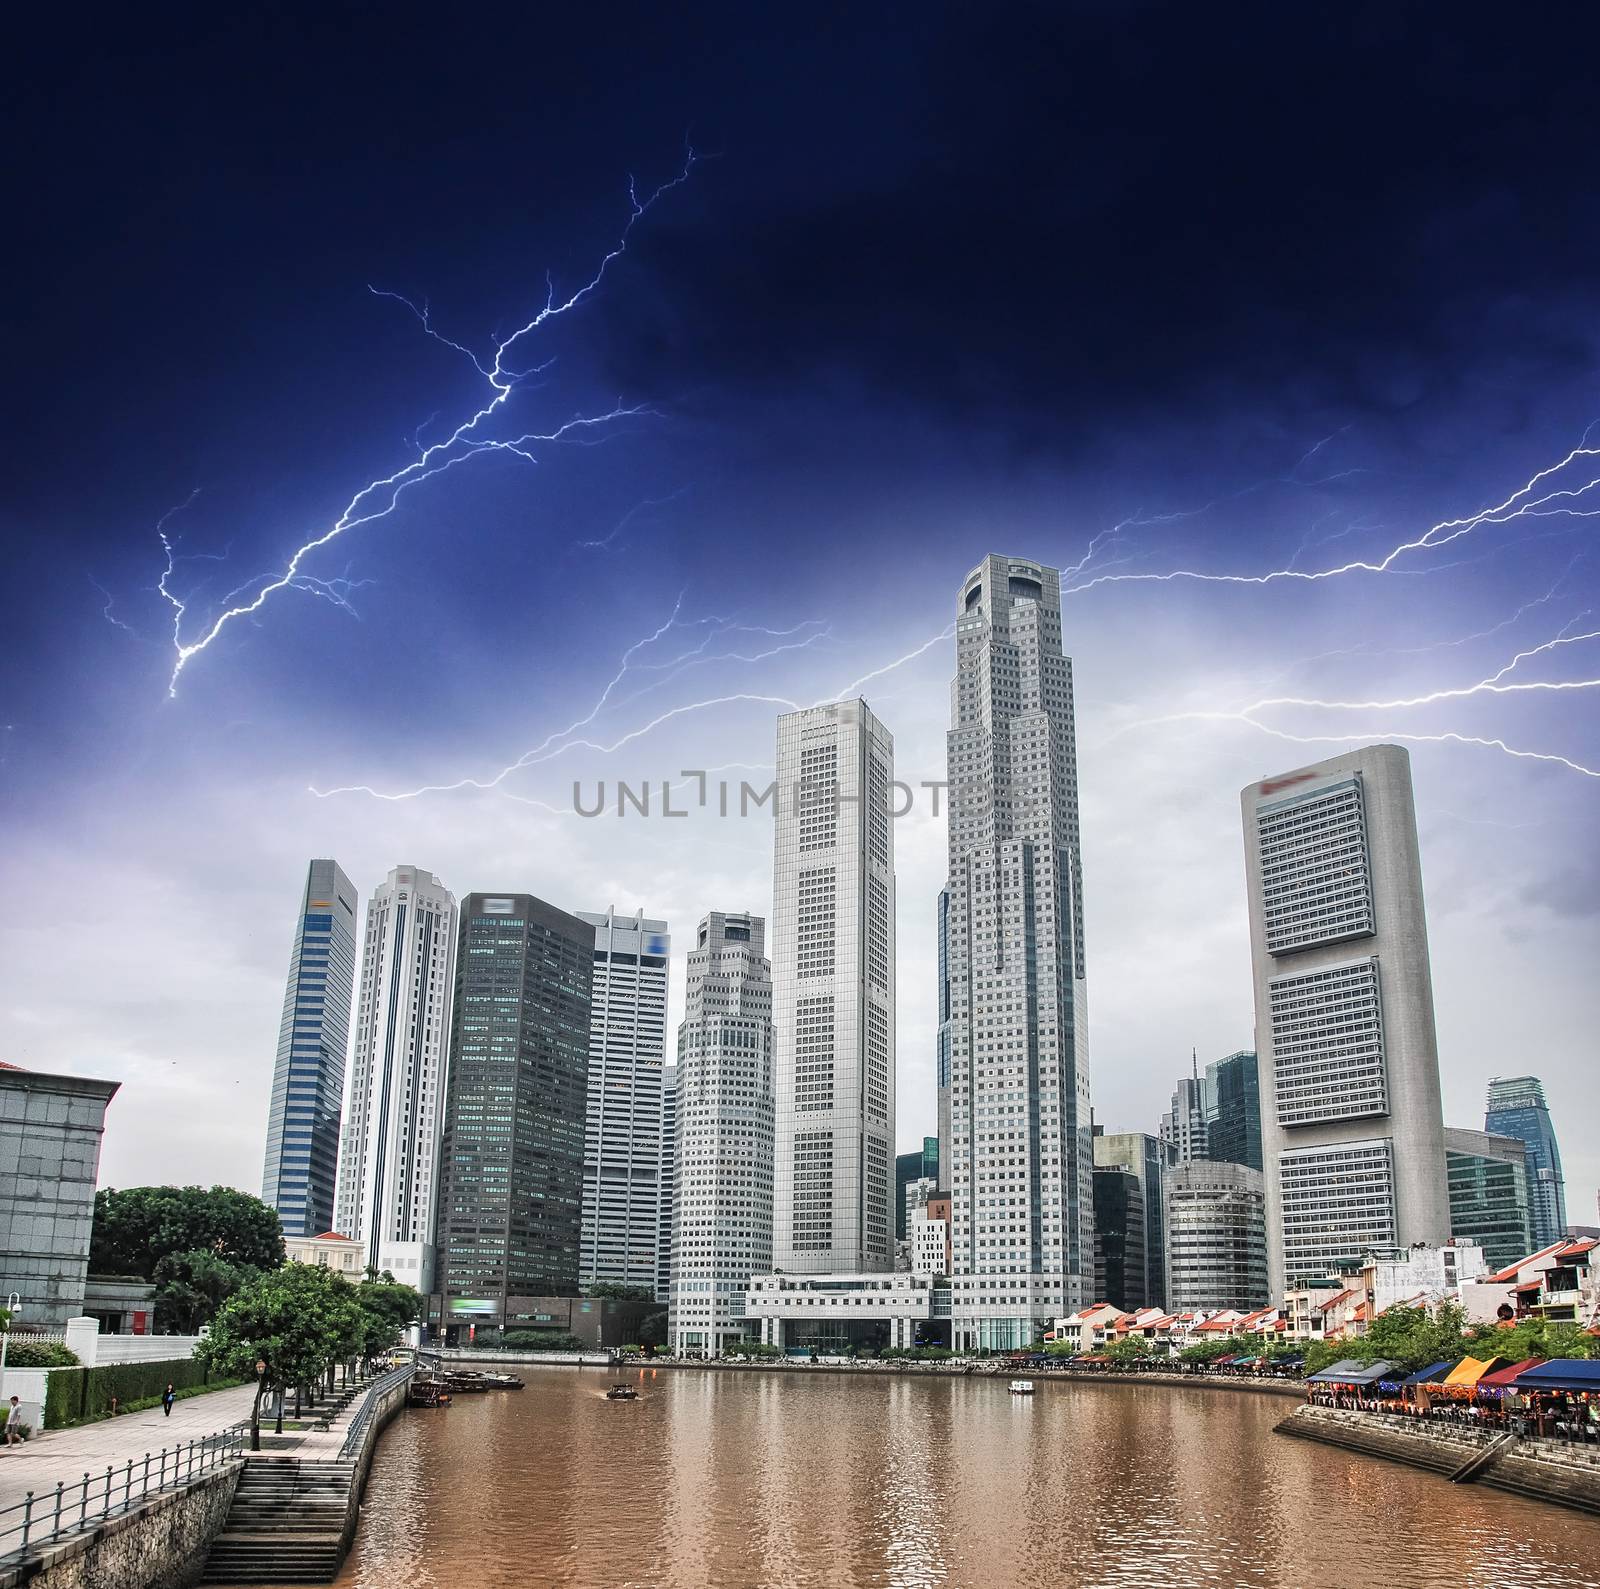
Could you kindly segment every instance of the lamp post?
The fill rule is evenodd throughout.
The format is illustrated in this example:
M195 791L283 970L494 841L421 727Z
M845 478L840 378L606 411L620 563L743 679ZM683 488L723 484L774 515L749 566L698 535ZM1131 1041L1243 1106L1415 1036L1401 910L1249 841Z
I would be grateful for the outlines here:
M264 1359L258 1359L255 1365L257 1380L257 1389L252 1408L251 1427L251 1451L260 1451L260 1407L265 1388L265 1377L268 1365Z

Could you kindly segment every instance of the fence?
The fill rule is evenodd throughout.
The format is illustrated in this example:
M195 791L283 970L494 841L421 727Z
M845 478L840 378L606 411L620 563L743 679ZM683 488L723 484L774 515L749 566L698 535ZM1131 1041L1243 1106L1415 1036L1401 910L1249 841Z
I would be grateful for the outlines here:
M241 1455L248 1442L248 1429L236 1428L129 1460L121 1469L109 1464L103 1474L85 1472L82 1480L72 1483L58 1482L53 1491L28 1492L22 1501L0 1510L0 1560L9 1560L95 1526L164 1490L180 1488Z
M365 1394L362 1404L348 1425L338 1460L352 1460L358 1453L367 1428L384 1397L393 1389L411 1379L415 1372L414 1362L392 1370L374 1382Z

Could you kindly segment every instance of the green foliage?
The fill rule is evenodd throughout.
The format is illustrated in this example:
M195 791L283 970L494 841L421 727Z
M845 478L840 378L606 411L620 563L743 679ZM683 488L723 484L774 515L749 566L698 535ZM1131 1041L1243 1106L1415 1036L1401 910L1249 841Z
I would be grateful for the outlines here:
M595 1350L592 1346L574 1334L549 1330L517 1330L507 1332L500 1338L500 1344L509 1349L520 1350L565 1351L582 1351Z
M1468 1335L1462 1351L1481 1358L1495 1353L1517 1362L1530 1357L1559 1358L1584 1358L1600 1356L1600 1338L1590 1335L1574 1322L1547 1320L1541 1317L1530 1317L1516 1322L1509 1329L1490 1324L1476 1325Z
M48 1377L44 1419L48 1430L107 1416L114 1396L120 1411L134 1410L136 1405L149 1405L159 1398L169 1381L180 1391L207 1387L213 1380L205 1364L196 1358L162 1362L108 1365L52 1372Z
M583 1294L591 1298L644 1302L655 1302L655 1294L652 1288L640 1285L611 1282L599 1282L584 1288Z
M359 1355L375 1356L387 1351L398 1343L406 1327L415 1322L422 1312L422 1298L413 1287L387 1279L369 1279L355 1287L355 1298L366 1319Z
M161 1259L203 1250L236 1265L262 1270L281 1266L284 1256L280 1222L275 1211L259 1199L229 1187L169 1186L97 1191L89 1264L90 1273L133 1276L154 1282Z
M18 1368L48 1368L78 1366L79 1360L75 1353L61 1343L20 1339L13 1339L8 1343L6 1360L9 1367Z
M1104 1354L1114 1362L1125 1363L1147 1360L1153 1355L1150 1343L1143 1338L1130 1335L1109 1343L1104 1348Z
M330 1366L365 1355L375 1334L374 1317L359 1302L359 1288L320 1265L291 1264L255 1277L224 1303L196 1354L214 1371L242 1379L256 1379L256 1362L266 1362L265 1384L284 1389L314 1384Z
M153 1269L157 1329L192 1335L211 1321L222 1302L262 1272L259 1268L235 1262L203 1247L160 1257Z

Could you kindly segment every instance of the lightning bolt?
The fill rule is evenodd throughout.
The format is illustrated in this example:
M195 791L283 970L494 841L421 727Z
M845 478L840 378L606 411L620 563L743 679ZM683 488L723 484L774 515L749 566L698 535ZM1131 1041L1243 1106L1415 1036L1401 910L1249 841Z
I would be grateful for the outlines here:
M104 599L102 615L109 624L125 631L136 638L143 638L131 625L113 614L114 598L109 590L100 584L93 576L88 575L89 582Z
M689 146L680 172L642 198L632 178L628 187L630 212L619 236L587 281L562 300L547 275L545 304L515 331L494 340L492 357L486 360L435 329L426 302L421 308L401 295L372 287L373 294L402 302L418 317L426 334L467 358L493 394L442 439L423 445L420 434L432 421L417 428L417 456L403 466L360 487L329 526L303 543L279 572L266 580L251 598L224 607L192 640L182 638L185 604L167 586L174 567L172 547L164 532L160 533L168 564L157 588L174 609L174 662L168 685L169 698L176 695L179 679L191 660L209 647L231 623L259 612L271 597L287 588L312 589L301 567L309 556L347 532L393 514L406 491L484 453L508 453L537 465L534 445L591 441L621 420L654 412L645 406L617 403L603 413L577 416L548 431L528 431L508 439L486 435L487 424L497 416L523 381L549 367L547 363L523 371L511 365L519 350L549 322L574 310L598 290L611 267L626 253L633 230L662 196L688 180L697 159Z
M643 500L628 510L606 536L597 540L587 540L576 543L579 550L610 550L618 537L633 521L641 515L664 507L683 498L688 492L689 487L683 487L663 497Z

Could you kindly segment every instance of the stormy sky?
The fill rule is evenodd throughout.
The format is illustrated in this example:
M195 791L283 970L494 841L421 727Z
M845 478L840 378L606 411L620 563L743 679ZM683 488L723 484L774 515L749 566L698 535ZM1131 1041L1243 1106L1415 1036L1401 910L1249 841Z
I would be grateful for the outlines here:
M1489 1075L1544 1077L1567 1162L1569 1218L1594 1221L1600 1135L1595 1043L1599 777L1596 527L1600 225L1587 25L1495 10L1081 5L981 15L960 7L618 8L599 18L341 7L31 19L18 36L9 118L4 660L0 785L7 839L0 1052L11 1062L121 1078L104 1145L105 1181L217 1179L256 1189L287 952L307 858L335 856L365 895L395 863L429 867L453 890L529 890L570 909L646 908L686 943L704 910L769 908L770 821L718 814L715 784L769 776L775 712L859 686L894 734L904 781L941 778L959 582L991 550L1073 567L1064 616L1077 679L1094 1105L1107 1127L1152 1129L1178 1074L1252 1042L1238 789L1249 780L1379 737L1409 745L1416 779L1448 1124L1479 1126ZM945 835L925 798L898 825L899 1139L933 1128L934 917ZM712 768L712 804L684 818L573 816L573 783L667 781ZM625 239L592 292L507 345L548 304L563 306Z

